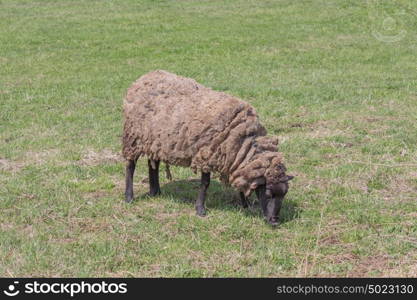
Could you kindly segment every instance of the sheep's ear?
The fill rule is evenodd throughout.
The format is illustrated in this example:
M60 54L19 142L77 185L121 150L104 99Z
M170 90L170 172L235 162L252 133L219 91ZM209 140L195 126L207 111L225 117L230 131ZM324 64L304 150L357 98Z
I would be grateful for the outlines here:
M287 175L280 181L283 182L287 182L293 179L295 177L291 175Z
M250 189L248 190L255 190L257 188L258 184L258 182L254 182L250 185Z
M246 197L249 197L253 190L254 190L258 187L259 183L255 181L256 182L253 182L250 186L244 193Z
M258 178L252 182L249 188L250 191L252 191L256 189L259 185L265 184L265 178L261 177L263 178Z
M252 191L251 189L247 189L244 193L245 197L249 197Z

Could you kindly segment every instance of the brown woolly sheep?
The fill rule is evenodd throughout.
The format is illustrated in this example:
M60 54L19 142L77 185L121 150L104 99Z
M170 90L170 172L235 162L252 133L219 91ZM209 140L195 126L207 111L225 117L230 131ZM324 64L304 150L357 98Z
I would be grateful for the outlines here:
M294 177L286 175L281 153L277 152L278 140L266 136L266 130L259 122L254 108L247 103L225 93L214 91L190 79L159 70L141 76L128 90L124 103L123 156L127 159L125 200L130 203L133 198L133 176L137 159L143 155L148 156L150 195L154 196L160 193L159 178L159 165L161 161L167 164L193 168L194 172L202 172L200 192L196 204L197 215L205 216L205 198L210 179L210 172L219 173L222 180L239 191L243 207L247 207L247 198L252 191L256 192L267 221L275 226L278 221L278 216L284 197L288 190L288 181Z

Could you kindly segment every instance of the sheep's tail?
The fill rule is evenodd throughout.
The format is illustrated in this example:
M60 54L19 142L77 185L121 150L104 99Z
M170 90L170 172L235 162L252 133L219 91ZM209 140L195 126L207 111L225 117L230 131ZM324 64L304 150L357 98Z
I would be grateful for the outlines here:
M170 171L170 167L168 163L165 164L166 178L170 181L172 181L172 175Z

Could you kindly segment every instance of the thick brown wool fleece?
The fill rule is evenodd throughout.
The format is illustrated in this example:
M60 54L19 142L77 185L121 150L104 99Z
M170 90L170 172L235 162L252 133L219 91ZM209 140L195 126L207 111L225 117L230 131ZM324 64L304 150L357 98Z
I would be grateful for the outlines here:
M159 70L143 75L128 89L124 104L124 115L125 119L123 139L123 156L130 161L144 155L154 160L160 160L169 164L193 168L194 172L198 171L219 173L223 180L247 195L260 184L272 183L278 180L285 172L281 154L277 152L277 139L266 137L266 129L260 124L254 108L247 103L225 93L214 91L198 83L192 79L183 77L164 71Z

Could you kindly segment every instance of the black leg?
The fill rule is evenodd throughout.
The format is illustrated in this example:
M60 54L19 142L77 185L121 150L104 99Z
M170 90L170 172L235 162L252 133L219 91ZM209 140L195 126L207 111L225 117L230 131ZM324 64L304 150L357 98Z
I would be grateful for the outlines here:
M242 206L245 208L249 207L248 206L248 203L247 198L242 191L241 193L240 191L240 197Z
M127 162L126 169L126 174L125 181L126 185L125 192L125 201L128 203L132 202L133 198L133 177L135 169L136 164L136 160L130 160Z
M160 161L148 159L149 177L150 192L149 193L150 196L155 196L161 193L159 182L159 167Z
M170 171L170 167L168 163L165 164L166 170L166 178L170 181L172 181L172 175Z
M210 180L210 173L202 173L200 190L198 198L196 202L196 211L197 215L201 216L205 216L206 215L205 204L206 193L208 186L209 188Z

